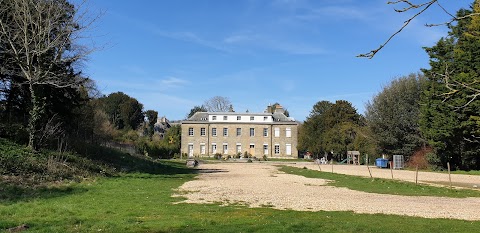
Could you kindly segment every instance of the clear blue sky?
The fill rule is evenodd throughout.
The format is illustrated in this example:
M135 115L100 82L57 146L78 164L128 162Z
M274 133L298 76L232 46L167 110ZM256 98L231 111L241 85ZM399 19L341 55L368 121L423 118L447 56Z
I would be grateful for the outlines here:
M416 20L398 36L391 41L374 59L356 58L356 54L365 53L377 47L401 26L410 14L395 13L392 5L386 5L387 0L230 0L152 0L148 1L90 0L87 4L90 14L104 13L87 35L100 49L90 56L84 67L85 73L93 79L103 94L121 91L139 100L146 110L152 109L172 120L183 119L193 106L199 105L215 95L229 98L237 112L262 112L269 103L279 102L288 109L292 117L301 121L305 120L315 103L322 100L334 101L341 99L350 101L362 115L367 102L394 78L428 68L428 57L421 47L431 46L448 31L445 27L425 28L424 23L441 23L449 18L439 7L435 6ZM467 8L474 0L439 0L445 7L454 13L461 7Z

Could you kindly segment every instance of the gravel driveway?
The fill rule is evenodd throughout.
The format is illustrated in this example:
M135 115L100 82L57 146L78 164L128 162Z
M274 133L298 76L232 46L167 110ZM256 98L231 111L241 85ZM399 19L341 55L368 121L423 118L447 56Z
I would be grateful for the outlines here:
M423 217L428 218L447 218L480 221L480 198L458 198L428 197L424 196L416 197L368 193L325 185L327 180L306 178L302 176L292 175L280 172L276 166L280 163L213 163L211 164L202 164L198 167L202 173L195 180L187 182L180 187L176 195L188 198L183 202L190 203L204 203L245 204L251 207L269 207L277 209L290 209L300 211L352 211L358 213L377 213ZM333 169L338 171L352 169L361 169L361 166L347 166L335 165ZM462 180L467 183L480 183L477 176L464 176ZM312 163L299 164L289 163L291 165L313 169L319 166ZM372 174L382 174L387 171L387 178L391 178L390 170L382 171L382 169L372 169ZM394 171L394 178L399 179L403 171ZM405 173L411 181L411 174ZM332 166L324 165L326 170ZM313 195L322 198L312 198Z

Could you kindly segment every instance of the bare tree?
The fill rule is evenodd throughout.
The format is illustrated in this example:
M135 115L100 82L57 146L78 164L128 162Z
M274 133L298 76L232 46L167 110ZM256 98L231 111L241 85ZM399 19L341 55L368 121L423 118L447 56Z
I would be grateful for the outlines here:
M357 57L362 57L371 59L382 49L397 35L403 31L414 19L425 12L435 4L446 14L451 18L448 21L439 23L430 24L426 23L425 26L429 27L446 25L447 26L457 21L472 17L472 16L479 15L480 13L476 12L459 17L455 16L455 14L446 9L438 0L434 0L424 1L420 3L416 4L409 0L400 0L396 1L390 1L386 3L389 4L397 5L404 4L403 8L394 8L395 12L400 13L410 12L415 11L415 14L406 20L402 26L394 33L382 44L378 48L371 51L367 53L357 55Z
M233 107L229 99L225 97L217 96L215 96L206 101L205 102L203 106L210 112L229 112Z
M7 54L12 65L11 70L2 70L2 72L14 72L21 71L17 74L24 80L18 85L27 85L29 91L32 108L29 114L29 147L36 149L40 135L41 128L40 124L45 111L45 104L41 95L42 86L46 85L56 88L71 88L79 87L85 79L80 78L73 67L92 51L76 44L81 32L85 30L93 21L86 22L86 13L79 14L79 9L65 0L0 0L0 52Z

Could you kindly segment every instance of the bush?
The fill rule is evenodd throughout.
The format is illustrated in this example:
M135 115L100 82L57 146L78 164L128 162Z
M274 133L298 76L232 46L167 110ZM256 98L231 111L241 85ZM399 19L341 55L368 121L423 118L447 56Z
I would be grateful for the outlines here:
M215 159L219 160L222 159L222 154L218 153L214 154L213 158L214 156L214 160Z
M263 161L268 161L267 156L265 155L263 155Z
M240 159L242 154L239 152L233 157L236 159Z
M252 163L253 162L252 159L248 159L247 162L248 163Z
M435 170L442 170L441 161L440 157L435 153L433 152L428 152L430 153L426 153L425 158L427 161L429 165L430 169Z
M426 154L431 153L433 150L431 148L427 147L426 148L422 148L417 150L413 155L409 157L407 165L409 167L414 168L418 166L419 169L426 169L430 167L429 164L429 163L426 157Z

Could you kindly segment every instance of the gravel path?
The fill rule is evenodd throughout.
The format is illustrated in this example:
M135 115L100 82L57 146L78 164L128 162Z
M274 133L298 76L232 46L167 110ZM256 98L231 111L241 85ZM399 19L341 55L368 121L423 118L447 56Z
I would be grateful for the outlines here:
M196 180L187 182L180 187L176 196L182 196L187 198L186 203L232 203L245 204L251 207L269 207L277 209L290 209L300 211L353 211L357 213L377 213L423 217L428 218L447 218L480 221L480 198L415 197L368 193L329 186L325 186L327 180L306 178L301 176L286 174L279 171L275 163L215 163L213 164L203 164L199 166L201 173ZM310 162L308 168L314 168ZM303 163L295 165L303 167ZM313 195L322 198L312 198Z

